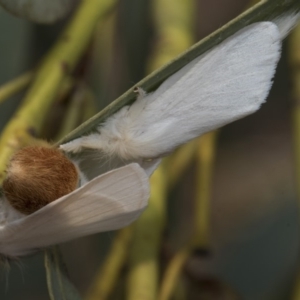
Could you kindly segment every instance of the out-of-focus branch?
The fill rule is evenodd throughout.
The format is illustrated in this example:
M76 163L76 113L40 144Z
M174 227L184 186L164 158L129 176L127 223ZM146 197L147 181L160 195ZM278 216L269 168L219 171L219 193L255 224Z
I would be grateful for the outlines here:
M151 188L151 196L149 202L149 206L135 224L134 229L134 238L130 255L127 297L128 300L138 300L142 299L147 300L157 300L157 294L159 275L159 255L162 239L162 235L165 223L165 202L167 186L166 174L162 165L154 172L150 180Z
M290 37L289 44L289 60L291 72L291 77L293 84L293 92L294 103L293 114L294 136L295 157L296 163L295 165L296 169L296 176L297 190L299 201L300 199L300 66L300 26L297 26Z
M180 177L184 172L194 157L197 150L197 147L198 139L195 139L187 144L182 146L178 149L170 156L165 159L166 167L170 170L168 173L168 185L169 189L172 189L175 185Z
M211 132L197 139L197 156L196 154L197 162L196 190L195 213L195 227L193 235L191 238L189 243L181 248L174 256L171 260L164 274L161 288L159 296L159 300L166 300L170 299L181 274L183 268L190 255L195 248L200 248L204 252L209 252L210 248L210 210L211 188L212 177L215 153L215 145L217 132Z
M158 37L157 43L155 47L155 53L149 61L149 70L151 71L155 70L169 62L178 55L183 52L194 43L194 31L193 33L194 20L193 16L196 10L194 0L179 1L165 0L155 0L153 3L153 15Z
M158 294L159 266L159 256L164 228L166 221L166 194L168 182L168 174L165 174L165 164L162 164L151 177L151 195L148 208L136 223L131 255L127 298L130 300L157 300ZM176 56L188 48L193 42L192 26L193 20L192 16L194 11L193 4L194 0L182 1L157 0L153 2L154 20L158 36L158 40L154 54L149 62L149 70L152 71L167 63Z
M172 294L175 289L176 286L183 268L190 255L191 254L193 249L194 243L193 243L186 245L176 253L168 265L164 275L158 300L166 300L171 299Z
M215 151L216 147L217 130L206 134L198 140L197 163L196 190L195 213L195 245L203 251L209 251L210 247L210 207L212 184L214 162L215 160Z
M300 25L298 25L291 35L289 39L289 61L291 72L291 77L293 85L293 92L292 90L294 100L293 115L293 124L294 142L295 164L296 186L297 190L297 194L299 205L299 214L300 212ZM293 296L292 300L296 300L300 299L300 269L298 265L299 272L296 279L295 284Z
M253 6L262 0L250 0L245 9L247 9Z
M97 111L96 102L96 98L93 92L87 88L84 100L84 107L82 115L82 121L85 121L94 115Z
M86 85L82 84L78 86L71 99L69 105L59 132L54 140L59 140L71 131L83 121L87 119L92 116L95 112L95 108L93 95Z
M49 296L51 300L63 299L66 300L70 299L75 300L82 300L77 290L71 282L66 271L66 267L63 261L62 256L59 250L58 246L51 248L44 251L44 263L46 271L46 278Z
M0 85L0 104L9 98L23 89L28 85L33 78L34 74L33 72L27 72L2 85L1 87Z
M128 256L128 250L132 235L132 225L119 231L115 237L112 245L103 265L95 277L93 285L90 287L86 297L84 298L87 300L104 300L108 299L115 285L120 273L121 269L125 263Z

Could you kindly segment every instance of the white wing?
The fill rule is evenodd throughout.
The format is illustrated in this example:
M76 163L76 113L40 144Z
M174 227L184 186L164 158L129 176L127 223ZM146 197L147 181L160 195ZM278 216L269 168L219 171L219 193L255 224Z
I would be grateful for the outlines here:
M207 132L250 114L256 111L265 100L270 89L276 66L280 56L281 44L281 37L277 26L271 22L260 22L249 26L241 30L208 52L194 60L166 80L154 93L141 97L129 107L125 107L111 117L102 125L98 128L99 132L75 140L61 146L66 151L78 151L83 147L91 148L100 150L106 154L115 154L124 159L131 159L150 158L159 157L173 150L179 145Z
M265 100L270 89L276 66L280 56L281 44L281 39L277 25L270 22L262 22L248 26L229 38L209 52L191 62L164 82L155 92L136 102L131 106L123 120L118 126L119 131L129 133L130 154L136 149L138 155L145 157L156 157L169 152L179 145L205 133L255 112ZM109 132L114 135L114 130L105 128L100 134ZM104 127L108 125L113 128L112 124L107 123Z
M16 256L28 254L36 249L63 242L76 238L99 232L113 230L126 226L135 220L147 206L147 202L149 195L149 189L148 178L143 169L136 164L131 164L126 166L112 171L96 178L77 190L55 201L29 216L9 224L0 229L0 253L10 256Z

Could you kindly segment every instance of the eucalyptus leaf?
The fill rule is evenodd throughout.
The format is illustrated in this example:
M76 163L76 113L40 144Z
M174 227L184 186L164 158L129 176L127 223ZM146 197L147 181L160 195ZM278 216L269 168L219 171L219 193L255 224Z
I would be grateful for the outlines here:
M71 10L74 4L78 2L75 0L0 0L0 5L2 6L11 13L22 18L35 22L40 23L52 23L66 16Z
M80 300L82 299L74 286L70 281L67 274L66 268L64 264L60 253L58 247L54 247L45 251L45 266L49 296L51 300Z
M150 92L154 90L166 79L197 57L201 55L233 34L244 27L252 23L261 21L272 20L286 12L291 10L296 11L300 10L300 0L262 0L257 4L205 38L194 45L168 64L152 73L139 82L114 101L104 109L78 127L62 139L58 144L63 144L96 130L97 126L124 106L133 102L136 98L135 87L142 87L146 92Z

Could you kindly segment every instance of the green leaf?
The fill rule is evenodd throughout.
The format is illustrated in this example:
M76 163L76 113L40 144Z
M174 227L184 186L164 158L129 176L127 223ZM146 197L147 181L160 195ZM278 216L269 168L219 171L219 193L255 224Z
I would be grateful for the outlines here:
M141 87L147 92L153 91L166 79L194 59L221 42L239 30L248 25L255 22L262 21L271 20L290 10L300 10L300 0L263 0L256 5L252 7L207 37L195 44L175 59L168 64L147 76L101 111L78 127L57 143L62 144L70 141L83 135L86 135L95 130L98 125L104 121L110 116L117 112L120 108L133 102L136 97L134 90L135 87Z
M49 296L51 300L80 300L82 299L74 286L70 281L68 277L66 268L64 263L63 263L61 255L59 251L58 247L54 247L45 251L45 266L47 282Z

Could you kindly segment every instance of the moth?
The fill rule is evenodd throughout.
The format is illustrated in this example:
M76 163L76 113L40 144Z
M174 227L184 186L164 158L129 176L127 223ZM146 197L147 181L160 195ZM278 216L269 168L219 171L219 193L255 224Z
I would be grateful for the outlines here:
M133 163L98 176L92 180L87 182L84 176L73 161L68 159L61 151L50 146L31 146L19 150L13 157L8 167L7 176L3 185L4 194L0 203L0 253L11 258L29 254L39 249L80 237L98 232L114 230L127 226L137 218L147 206L149 195L149 188L148 177L142 168L137 163Z
M154 92L147 94L139 87L137 100L131 105L124 107L97 127L96 132L73 140L60 146L66 153L78 153L85 149L95 149L106 157L116 157L124 161L134 161L139 163L150 175L159 163L159 158L171 152L179 146L207 132L244 117L257 111L265 100L272 85L272 81L281 52L282 40L295 25L300 15L292 12L272 21L255 23L244 28L207 52L193 60L162 83Z
M148 178L158 165L162 156L171 152L177 147L198 136L253 113L257 111L268 95L281 51L282 40L297 22L300 15L292 12L272 21L255 23L244 28L207 52L193 60L166 80L153 92L148 94L140 88L136 89L139 95L133 104L122 108L103 123L98 125L96 132L86 135L62 145L57 150L50 147L37 148L33 151L47 151L37 171L29 171L34 159L24 164L19 151L11 160L0 206L0 253L9 256L17 256L29 254L41 248L98 232L116 229L125 226L136 219L146 207L149 194ZM109 172L104 172L97 161L91 162L88 169L83 168L83 160L81 153L86 149L93 149L105 159L113 158L119 167L108 166ZM43 173L44 168L56 172L51 182L55 182L54 186L48 186L47 180L50 176ZM32 183L26 176L34 174L39 183L27 186ZM18 199L25 203L26 209L20 212ZM16 192L20 187L30 191L24 199L25 192ZM56 152L56 158L51 156L52 151ZM37 156L24 155L33 158ZM63 171L68 167L68 172ZM67 161L71 163L69 167Z

